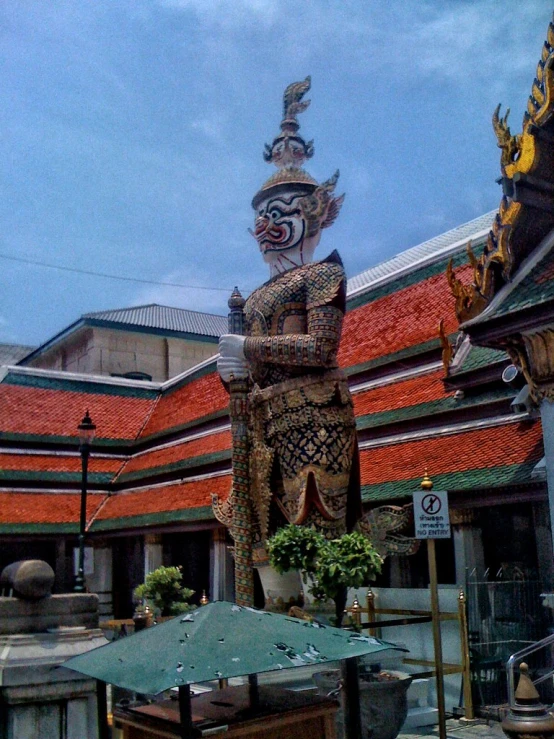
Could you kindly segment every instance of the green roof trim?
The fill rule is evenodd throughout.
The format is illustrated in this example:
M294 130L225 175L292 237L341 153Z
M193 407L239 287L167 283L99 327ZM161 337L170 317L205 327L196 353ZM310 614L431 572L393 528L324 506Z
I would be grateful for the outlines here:
M117 482L127 482L173 472L207 465L223 461L227 461L231 459L231 449L192 457L168 464L157 467L141 469L128 473L123 473L117 478Z
M395 279L391 279L384 284L374 288L368 287L366 291L361 294L347 299L347 310L352 310L409 287L446 271L447 265L452 255L454 269L469 262L465 248L459 254L451 255L432 264L424 266L411 272L399 276ZM476 247L475 251L478 256L481 250Z
M155 525L172 524L178 522L211 521L215 519L212 508L208 506L193 508L179 509L148 514L141 514L133 516L110 519L95 520L90 528L91 532L105 531Z
M71 482L80 483L82 479L82 472L58 472L46 471L0 469L0 481L9 480L7 481L64 482ZM88 472L88 478L89 483L103 484L110 483L117 471L115 469L113 473L106 473Z
M78 448L79 444L79 439L77 435L73 436L32 434L0 432L0 441L12 441L19 442L40 443L56 445L65 444L71 444ZM103 438L95 437L93 444L93 451L99 447L105 448L114 447L130 447L134 442L134 437L130 438Z
M359 431L394 423L416 419L469 408L473 408L514 397L516 393L509 387L475 396L470 396L460 400L456 399L453 395L416 405L403 407L398 409L360 416L357 419L357 427Z
M436 489L443 489L453 492L471 493L478 489L488 488L495 489L511 485L537 482L531 479L531 474L536 465L538 460L517 464L433 475L432 479ZM362 486L362 501L366 503L375 502L383 502L412 496L413 492L420 489L421 476L406 480L388 482Z
M62 534L72 534L77 535L79 532L79 523L74 523L0 523L0 534L13 535L30 534L28 535L49 534L53 535Z
M147 400L155 399L160 394L158 389L143 387L132 387L99 382L92 382L81 380L66 379L26 374L14 372L8 372L2 383L7 384L59 391L78 392L85 394L95 394L124 397L130 397Z
M544 257L508 295L490 316L494 318L543 304L554 299L554 280L551 275L554 267L554 249Z
M451 373L451 377L458 377L461 375L499 363L510 361L509 357L505 351L478 346L472 346L468 354L459 369Z

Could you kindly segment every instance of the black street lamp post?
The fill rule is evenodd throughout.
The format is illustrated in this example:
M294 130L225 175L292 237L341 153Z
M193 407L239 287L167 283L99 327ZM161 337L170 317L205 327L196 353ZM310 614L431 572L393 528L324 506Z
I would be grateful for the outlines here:
M90 445L95 435L96 426L93 423L87 410L82 422L78 425L80 444L80 451L82 466L82 478L80 510L79 546L78 569L74 587L74 592L85 592L84 559L84 544L85 538L86 516L87 483L88 467L88 460L90 452Z

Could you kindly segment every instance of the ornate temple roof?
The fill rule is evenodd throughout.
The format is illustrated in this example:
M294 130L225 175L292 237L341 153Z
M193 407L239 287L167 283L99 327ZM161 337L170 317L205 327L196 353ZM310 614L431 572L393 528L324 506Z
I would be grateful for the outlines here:
M469 252L468 256L472 267L472 279L467 281L449 268L448 276L452 291L456 299L456 312L460 323L467 323L485 311L498 293L516 277L518 271L554 228L554 53L554 22L550 22L532 86L520 134L512 135L508 123L509 110L502 118L499 105L493 115L493 125L501 152L501 166L503 197L483 251L479 256Z
M493 418L480 427L477 423L467 424L465 429L447 428L426 438L420 433L417 437L380 440L379 445L367 446L361 445L360 456L363 501L382 501L409 497L418 488L421 478L422 460L433 472L433 480L437 488L471 495L478 489L488 490L503 486L530 482L532 471L543 455L542 429L540 423L514 417L497 418L496 426Z
M88 511L88 528L91 533L180 523L194 525L211 523L210 492L225 498L230 488L230 436L227 416L228 398L211 359L162 384L13 367L0 378L0 531L6 533L75 532L78 528L80 467L76 436L77 426L87 407L98 428L91 460L91 498ZM516 485L529 480L530 471L543 454L539 424L514 418L510 406L513 391L506 387L456 398L452 391L444 391L437 326L442 317L449 335L457 330L454 304L444 272L452 254L461 274L472 274L469 266L460 268L468 237L481 238L492 216L487 214L367 271L358 291L350 294L339 361L350 377L360 436L364 501L371 503L407 497L418 485L426 461L437 483L465 495L477 489ZM469 353L465 359L476 372L492 358ZM92 315L116 319L118 311Z

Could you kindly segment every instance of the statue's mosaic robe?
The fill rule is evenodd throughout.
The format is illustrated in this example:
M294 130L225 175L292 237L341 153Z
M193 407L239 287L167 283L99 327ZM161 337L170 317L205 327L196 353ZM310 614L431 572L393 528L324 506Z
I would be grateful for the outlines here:
M254 386L250 395L251 438L250 491L260 524L262 541L277 526L285 522L313 525L330 538L340 535L355 524L360 508L360 498L355 421L351 396L344 376L336 363L345 306L346 278L338 253L334 252L327 260L295 268L273 278L252 293L245 305L246 340L245 355L249 361Z

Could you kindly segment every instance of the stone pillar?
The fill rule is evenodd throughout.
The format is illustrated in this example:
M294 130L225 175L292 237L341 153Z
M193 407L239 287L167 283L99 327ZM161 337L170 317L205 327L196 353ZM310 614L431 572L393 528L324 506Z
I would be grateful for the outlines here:
M468 574L475 568L482 574L485 568L481 528L476 523L476 517L473 509L456 509L450 508L450 519L453 531L453 537L455 561L456 583L460 586L465 586Z
M546 473L550 519L552 541L554 547L554 446L554 404L551 400L545 399L541 402L540 408L545 455Z
M211 566L210 569L210 600L233 600L232 562L228 549L226 538L226 531L222 528L213 529L210 551Z
M533 519L534 535L537 551L537 558L539 577L542 589L548 592L553 592L554 588L554 563L549 511L548 503L546 502L538 502L533 504Z
M112 549L107 542L100 540L94 544L94 572L87 577L87 586L90 592L97 593L99 600L99 615L102 620L107 620L113 617L113 564Z
M163 555L162 536L158 534L146 534L144 537L144 577L163 565Z
M66 549L66 540L61 537L56 540L56 555L55 568L54 568L56 575L55 588L55 592L62 593L72 589L73 583L71 580L68 570L67 554Z

